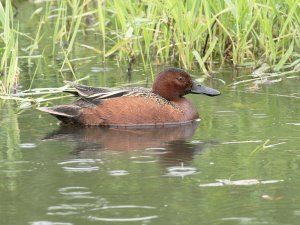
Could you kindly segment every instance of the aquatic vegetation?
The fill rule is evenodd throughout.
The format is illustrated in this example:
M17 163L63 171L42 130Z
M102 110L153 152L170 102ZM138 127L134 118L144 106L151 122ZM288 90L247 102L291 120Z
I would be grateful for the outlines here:
M31 44L26 47L26 55L21 57L27 59L29 65L38 58L38 64L49 55L63 59L58 66L58 72L69 70L76 79L76 67L73 62L76 52L79 48L89 52L104 61L116 60L119 65L127 62L129 73L135 63L142 63L145 69L152 71L152 65L173 65L190 70L196 68L200 68L204 74L209 74L218 66L228 64L235 68L246 67L254 68L267 64L272 72L281 72L292 71L300 65L299 53L300 47L299 31L300 27L300 0L261 0L257 1L241 0L223 0L219 1L187 0L183 1L169 0L162 1L158 0L148 1L113 0L109 1L101 0L69 0L47 1L39 4L37 9L31 15L30 22L34 28L30 33L15 32L18 22L18 16L13 18L12 7L10 1L6 0L4 5L0 4L0 27L4 30L0 37L0 43L2 56L1 65L3 76L1 80L1 93L9 93L16 84L18 58L19 38L30 40ZM92 44L85 38L92 33L98 42ZM34 80L37 70L30 79Z
M18 61L18 36L16 31L13 25L13 19L12 6L10 1L6 0L4 8L0 1L0 27L3 31L0 35L0 52L1 56L0 71L0 93L9 93L13 91L16 87L18 83L19 76Z
M127 58L131 61L138 56L142 57L146 63L150 63L154 60L158 63L176 63L188 70L197 65L205 72L211 71L214 63L229 63L236 67L241 66L255 66L263 62L270 64L276 72L283 68L286 62L299 59L298 51L300 46L299 37L299 0L294 1L290 0L284 2L276 0L264 1L250 1L246 0L238 1L195 1L191 0L181 1L168 0L164 1L121 1L116 0L112 1L103 1L99 10L102 10L98 19L103 28L103 18L107 26L101 33L104 37L109 36L115 43L109 50L103 52L103 57L111 57L115 52L120 59Z

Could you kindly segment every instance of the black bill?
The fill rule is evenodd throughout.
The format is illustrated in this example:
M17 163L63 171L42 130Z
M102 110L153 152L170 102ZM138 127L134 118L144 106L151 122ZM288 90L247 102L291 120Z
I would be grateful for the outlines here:
M193 85L191 90L190 93L198 94L202 94L210 96L217 96L221 94L218 90L211 88L205 86L197 83L195 82L193 82Z

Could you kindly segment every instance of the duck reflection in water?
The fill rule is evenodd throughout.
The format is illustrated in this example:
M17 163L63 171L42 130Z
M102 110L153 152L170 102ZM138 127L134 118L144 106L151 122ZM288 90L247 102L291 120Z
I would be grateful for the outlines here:
M191 143L190 140L194 134L196 129L198 126L198 121L181 126L173 127L151 128L122 128L88 127L76 127L76 129L71 126L61 126L60 129L48 135L44 140L61 140L73 143L75 143L76 147L73 152L81 157L95 153L95 151L115 151L119 152L130 151L144 151L149 154L158 155L159 160L164 166L179 165L182 163L187 163L191 161L196 153L200 152L203 148L202 143Z

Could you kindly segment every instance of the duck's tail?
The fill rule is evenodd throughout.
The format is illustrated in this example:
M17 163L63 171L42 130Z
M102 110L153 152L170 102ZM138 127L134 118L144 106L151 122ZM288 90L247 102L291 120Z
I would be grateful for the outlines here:
M78 124L81 113L80 110L82 108L76 105L59 105L61 106L49 107L38 107L37 109L44 112L48 113L55 117L61 121L66 124L74 124L74 123Z

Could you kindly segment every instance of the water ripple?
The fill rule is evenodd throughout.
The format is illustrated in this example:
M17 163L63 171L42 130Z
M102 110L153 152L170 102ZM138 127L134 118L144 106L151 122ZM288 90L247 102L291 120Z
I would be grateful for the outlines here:
M70 160L69 160L58 163L58 165L72 165L70 166L64 166L62 167L65 171L70 172L88 172L97 171L101 168L98 166L94 164L101 164L103 163L101 159L72 159Z
M159 217L155 215L152 216L139 217L131 218L108 218L102 217L88 216L88 219L92 221L99 221L116 222L127 222L142 221L154 219Z
M79 215L86 212L86 210L89 210L100 206L101 205L106 205L107 200L100 199L96 199L96 197L92 196L92 192L86 187L76 186L72 186L74 187L65 187L58 189L59 194L63 196L66 199L63 204L54 205L47 208L47 215L56 216L66 216ZM96 202L90 202L90 198L91 199ZM71 201L70 205L68 202Z
M251 115L255 118L259 119L263 118L261 119L268 117L268 115L263 113L259 113Z
M178 176L182 177L195 174L198 173L196 168L192 167L182 166L175 166L173 167L169 167L167 168L168 172L166 175L169 176Z
M53 215L58 216L56 215L62 216L75 215L80 213L78 212L71 211L67 211L65 212L48 212L47 215Z
M153 156L134 156L129 158L134 159L132 162L135 163L154 163L158 161L159 160L154 159Z
M130 173L128 171L124 170L111 170L113 171L108 171L108 173L112 176L122 176L127 175Z
M286 123L287 125L291 125L300 126L300 123Z
M60 222L44 221L34 221L30 223L32 224L30 225L73 225L73 223Z
M140 216L141 212L141 210L145 210L143 209L149 210L156 209L156 207L147 206L131 205L116 205L114 206L105 206L98 208L97 208L90 210L91 212L108 213L107 211L111 211L110 213L114 212L113 213L119 217L117 217L99 216L90 215L88 218L91 221L98 221L117 222L125 222L144 221L154 219L159 217L156 215L144 216ZM136 215L131 217L126 216L126 217L119 216L122 213L119 211L123 209L126 209L126 213L128 213L128 209L137 209Z
M99 208L102 209L126 209L133 208L148 209L156 209L156 207L149 206L145 206L129 205L119 205L115 206L106 206Z
M65 195L72 198L94 198L91 196L86 196L92 194L92 192L88 191L88 188L84 187L63 187L65 188L61 188L57 191L62 195Z
M100 167L96 166L95 167L89 166L81 166L79 167L62 167L65 171L70 172L87 172L96 171L100 169Z
M251 223L255 221L257 222L256 218L248 217L230 217L226 218L222 218L221 220L224 221L238 221L242 224L246 224Z
M36 144L32 143L23 143L18 145L20 146L18 147L22 148L26 148L27 149L31 148L35 148L38 146Z
M79 202L75 199L79 196L86 196L90 197L94 194L86 187L80 186L73 186L69 187L65 187L58 189L59 194L68 198L61 204L54 205L47 208L47 216L56 216L68 217L72 218L74 214L78 217L86 219L90 221L122 222L149 221L158 217L158 216L153 214L153 210L157 208L152 206L144 205L109 205L109 201L104 198L93 196L94 200L91 202L87 202L84 200ZM51 222L45 221L32 222L32 225L61 225L58 223L56 224Z
M155 155L159 155L168 153L167 149L165 148L147 148L145 149L146 153Z
M224 186L228 185L243 186L247 186L261 184L272 184L276 183L283 182L283 180L270 180L260 181L256 179L252 179L240 180L233 181L225 179L217 179L215 180L219 182L216 182L214 183L200 184L200 187L211 187Z
M261 140L249 140L241 141L237 141L233 140L235 141L231 141L220 143L223 144L234 144L249 143L260 143L263 141Z

